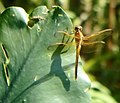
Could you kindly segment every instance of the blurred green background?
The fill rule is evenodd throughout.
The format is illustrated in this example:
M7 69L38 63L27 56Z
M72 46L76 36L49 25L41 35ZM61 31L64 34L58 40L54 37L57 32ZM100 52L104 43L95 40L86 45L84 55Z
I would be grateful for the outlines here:
M90 34L107 28L111 28L114 30L113 31L112 35L105 39L106 43L106 44L103 48L99 48L99 52L91 53L86 53L88 54L82 53L81 55L83 62L84 68L87 73L93 82L96 87L93 87L93 90L96 91L108 90L110 93L109 95L116 101L115 103L120 103L120 52L119 50L120 44L120 0L0 0L0 12L2 13L5 9L6 8L10 6L19 6L23 8L29 13L36 7L40 5L46 5L51 10L52 6L57 5L61 6L67 13L71 19L73 23L74 27L76 25L82 25L84 34ZM94 97L98 94L95 92L91 92L92 96L93 99L97 98L100 99L99 94L98 97ZM98 102L92 101L95 103L108 103L106 102L102 102L96 101ZM105 98L106 99L104 95L103 98ZM114 103L115 102L112 102L110 103Z

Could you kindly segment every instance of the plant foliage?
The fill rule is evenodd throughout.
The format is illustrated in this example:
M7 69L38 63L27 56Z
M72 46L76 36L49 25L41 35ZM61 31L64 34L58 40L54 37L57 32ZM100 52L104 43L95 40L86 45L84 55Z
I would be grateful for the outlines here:
M90 87L90 83L89 79L82 69L82 66L79 65L78 78L79 79L75 80L74 75L74 58L75 60L74 45L73 47L62 45L58 45L50 46L53 44L63 42L70 42L71 38L62 34L58 34L57 31L65 31L70 33L72 29L72 24L70 20L64 11L59 7L55 7L49 11L45 6L40 6L33 10L33 11L29 16L21 7L11 7L6 9L0 16L0 45L1 43L0 52L0 103L39 103L74 103L72 102L79 103L90 103L90 98L89 94L86 90Z

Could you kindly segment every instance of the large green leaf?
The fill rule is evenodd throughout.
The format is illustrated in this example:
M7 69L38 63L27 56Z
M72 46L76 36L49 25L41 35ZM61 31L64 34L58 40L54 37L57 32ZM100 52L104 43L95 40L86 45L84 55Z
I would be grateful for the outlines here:
M56 45L49 47L51 45L56 43L65 42L70 42L72 38L61 34L57 33L57 31L65 31L69 33L72 31L72 23L68 17L60 7L55 7L50 11L44 6L40 6L33 10L30 16L21 8L17 7L11 7L5 10L0 16L0 42L1 46L0 53L0 100L1 103L57 103L55 102L62 103L90 103L90 98L89 94L86 90L90 87L90 83L89 79L82 69L80 63L78 69L78 78L76 81L74 78L74 71L75 51L74 46ZM8 71L9 76L5 75L5 70L3 64L3 62L6 66ZM10 79L10 86L6 81ZM8 58L10 59L10 62L7 62ZM30 25L28 27L28 20ZM11 78L7 79L6 76ZM8 57L5 57L7 53Z

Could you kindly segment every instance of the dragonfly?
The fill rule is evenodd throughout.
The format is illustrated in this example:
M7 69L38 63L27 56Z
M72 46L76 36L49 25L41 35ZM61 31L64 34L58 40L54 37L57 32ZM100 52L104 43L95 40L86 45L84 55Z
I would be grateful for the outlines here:
M93 34L87 36L83 34L82 30L82 26L76 26L74 32L75 30L74 35L68 34L67 32L61 31L57 31L68 36L73 37L74 40L75 38L76 52L75 67L75 80L77 79L78 65L79 58L80 54L81 51L90 52L88 51L87 50L87 48L92 48L92 49L97 45L101 44L105 44L104 40L103 42L102 40L111 34L112 34L112 29L106 29ZM75 44L72 42L70 43L56 43L55 46L56 44L59 45L64 44L62 45ZM83 49L83 47L87 47L86 49ZM91 49L88 49L89 50Z
M101 31L94 34L92 34L88 36L87 36L82 33L82 26L76 26L75 29L75 37L74 35L76 46L76 53L75 68L75 79L77 79L77 72L78 64L79 56L81 51L81 47L83 46L87 46L88 47L93 46L99 44L105 44L105 42L101 40L103 39L112 33L112 29L106 29Z

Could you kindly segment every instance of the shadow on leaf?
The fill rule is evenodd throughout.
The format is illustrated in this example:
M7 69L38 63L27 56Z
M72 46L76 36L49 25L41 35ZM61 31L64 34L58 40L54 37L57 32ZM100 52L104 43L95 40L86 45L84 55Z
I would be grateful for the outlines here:
M66 91L69 91L70 87L70 80L69 79L65 74L61 65L61 55L60 57L61 52L64 47L64 45L59 45L58 47L53 54L51 59L53 60L51 67L50 75L51 74L55 74L55 76L59 77L62 82L63 85Z

